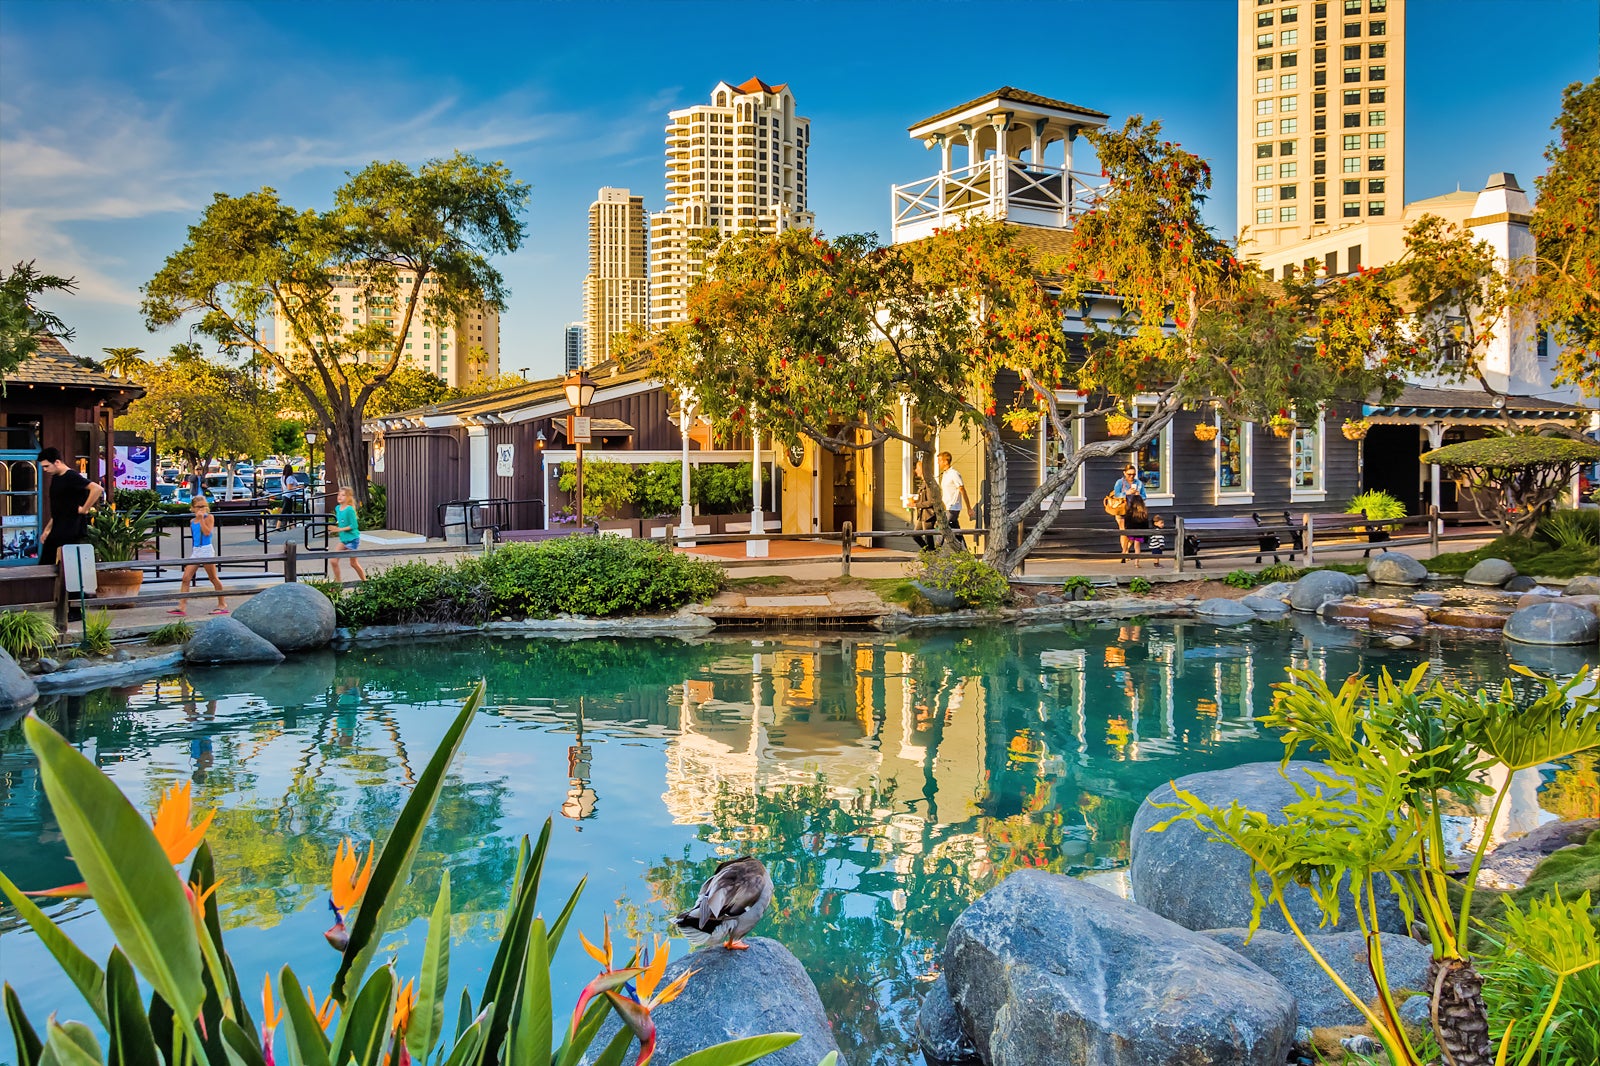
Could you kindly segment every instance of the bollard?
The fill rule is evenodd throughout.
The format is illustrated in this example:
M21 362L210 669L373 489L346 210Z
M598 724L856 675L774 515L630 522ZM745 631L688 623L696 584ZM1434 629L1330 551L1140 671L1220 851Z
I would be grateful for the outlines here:
M1180 514L1175 521L1175 537L1174 568L1176 573L1182 573L1184 569L1185 543L1184 519Z
M854 536L852 522L847 521L843 523L841 534L841 576L848 578L851 574L851 553Z
M283 570L283 578L286 583L293 583L297 581L297 547L290 541L284 545Z
M485 528L482 534L482 547L485 555L491 554L494 549L494 533L493 529Z
M1432 556L1437 557L1439 553L1442 520L1440 516L1440 509L1436 506L1430 504L1429 513L1429 520L1428 524Z

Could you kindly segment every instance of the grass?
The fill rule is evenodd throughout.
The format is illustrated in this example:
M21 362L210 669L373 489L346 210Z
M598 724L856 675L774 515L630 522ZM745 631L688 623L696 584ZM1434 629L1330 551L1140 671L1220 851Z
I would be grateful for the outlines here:
M83 638L81 646L85 652L97 655L106 655L112 650L111 625L111 617L108 610L92 611L85 615L83 625Z
M925 599L909 578L875 578L866 580L866 585L885 602L895 603L908 608L915 608L919 605L927 606Z
M1426 563L1430 568L1442 574L1462 575L1479 562L1491 558L1503 559L1515 566L1519 573L1537 577L1567 578L1600 571L1600 549L1578 545L1557 548L1540 540L1517 536L1503 535L1481 547L1467 552L1442 553Z
M182 621L175 621L164 625L149 634L147 638L148 643L155 646L165 646L187 643L193 634L193 627L190 623Z
M732 588L769 588L785 586L789 583L790 579L781 575L758 575L728 579L727 585Z
M14 659L21 660L40 657L53 648L59 639L60 633L47 615L38 612L12 611L0 615L0 644Z

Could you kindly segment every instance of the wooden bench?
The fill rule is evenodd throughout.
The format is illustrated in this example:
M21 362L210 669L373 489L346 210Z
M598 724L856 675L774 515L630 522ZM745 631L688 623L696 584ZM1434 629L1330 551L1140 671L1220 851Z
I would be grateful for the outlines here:
M1320 544L1326 541L1364 540L1369 542L1363 553L1363 558L1370 556L1373 546L1389 539L1387 530L1376 530L1382 534L1377 540L1372 540L1369 534L1374 523L1362 512L1352 514L1332 513L1312 513L1305 516L1313 544Z
M1275 564L1279 561L1279 553L1286 550L1292 560L1298 545L1285 550L1281 539L1284 534L1293 535L1294 528L1289 522L1281 526L1264 521L1259 515L1231 516L1193 519L1179 518L1175 535L1178 569L1191 560L1197 569L1203 567L1201 552L1206 549L1241 548L1255 548L1254 561L1259 565L1264 555L1271 553Z

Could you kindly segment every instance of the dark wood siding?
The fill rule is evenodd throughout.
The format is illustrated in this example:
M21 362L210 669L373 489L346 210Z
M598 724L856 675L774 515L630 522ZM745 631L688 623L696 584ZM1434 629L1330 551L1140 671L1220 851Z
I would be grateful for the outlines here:
M442 536L437 504L467 497L469 470L464 431L456 429L435 429L410 433L392 432L386 435L385 476L389 528L416 533L432 538Z

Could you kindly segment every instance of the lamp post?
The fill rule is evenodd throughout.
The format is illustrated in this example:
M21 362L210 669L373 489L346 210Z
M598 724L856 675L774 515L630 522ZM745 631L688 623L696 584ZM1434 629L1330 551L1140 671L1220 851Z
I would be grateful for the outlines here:
M315 457L314 450L318 437L317 430L305 430L304 438L308 446L308 456L306 478L305 513L312 514L311 500L315 494Z
M584 443L589 435L586 431L580 436L577 431L580 418L592 400L596 385L583 368L579 368L568 375L564 382L564 389L567 400L572 409L569 424L569 438L575 446L575 515L576 523L580 528L583 523L583 477Z
M682 453L681 476L681 494L679 524L676 535L680 543L691 543L695 533L691 492L690 457L690 433L696 397L692 390L686 389L681 392L679 400L679 417Z

